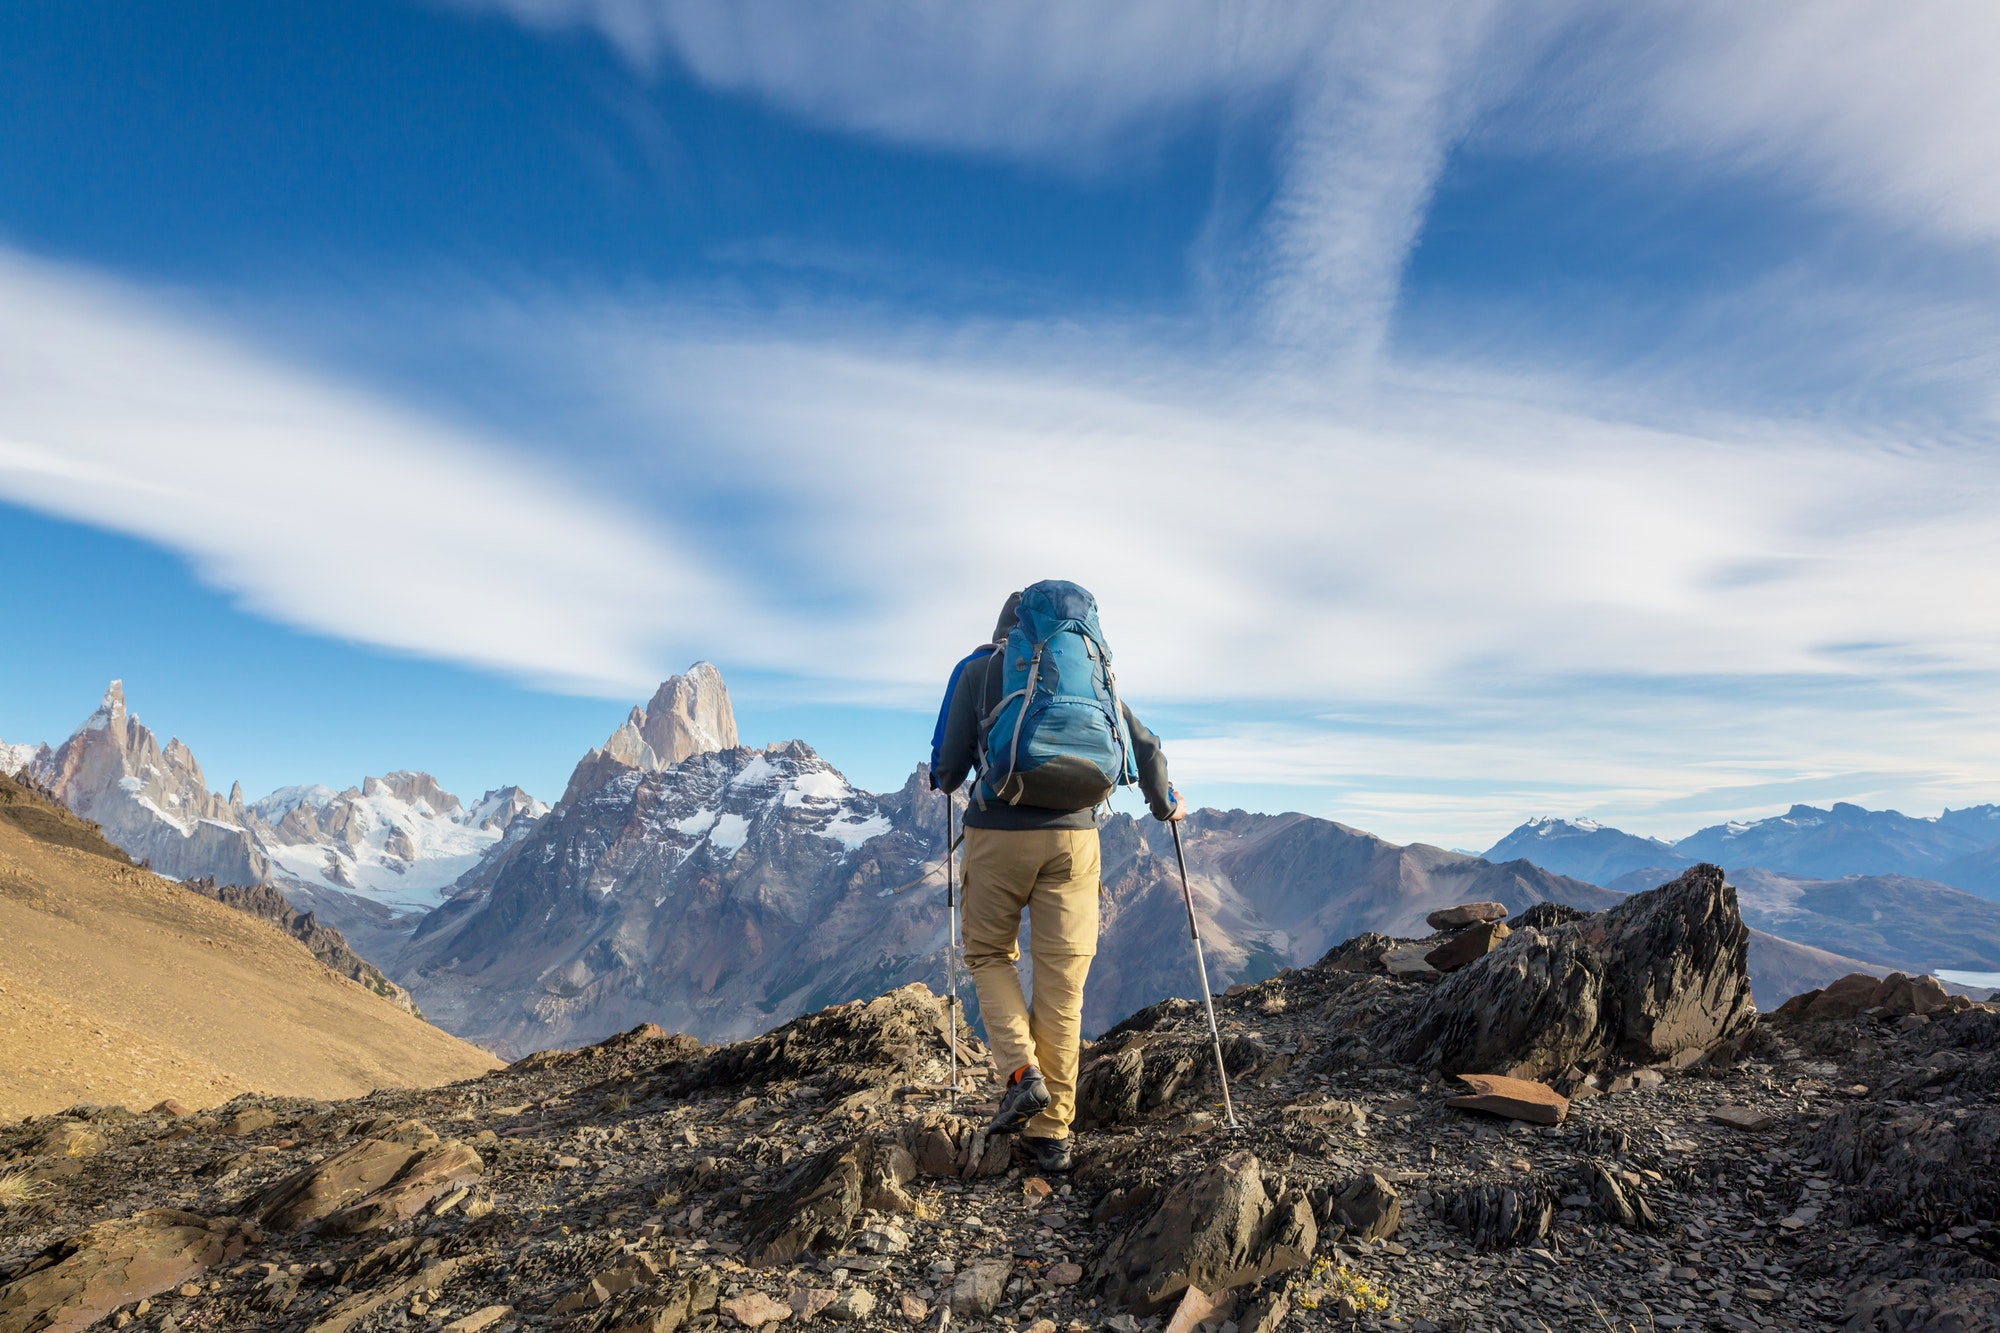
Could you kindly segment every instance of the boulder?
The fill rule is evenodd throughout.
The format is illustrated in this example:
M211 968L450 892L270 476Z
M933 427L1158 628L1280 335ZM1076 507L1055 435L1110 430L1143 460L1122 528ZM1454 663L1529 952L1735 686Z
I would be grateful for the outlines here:
M1757 1021L1747 971L1748 932L1720 868L1699 864L1668 885L1635 896L1605 911L1545 931L1526 929L1511 936L1505 946L1444 977L1409 1016L1391 1015L1377 1028L1377 1040L1416 1065L1450 1073L1494 1071L1521 1078L1542 1078L1566 1069L1661 1063L1686 1054L1727 1053L1745 1041Z
M982 1319L991 1315L1003 1294L1012 1269L1010 1260L975 1260L958 1272L949 1293L950 1311L962 1319Z
M1402 942L1392 937L1374 932L1365 932L1335 946L1320 958L1315 966L1321 970L1385 974L1388 970L1386 956L1401 946Z
M745 1260L755 1267L791 1265L808 1253L837 1249L846 1243L855 1218L865 1204L900 1188L917 1164L899 1145L860 1138L833 1145L796 1166L745 1218Z
M175 1287L207 1269L237 1259L253 1237L235 1218L211 1219L163 1208L100 1222L40 1253L14 1280L0 1287L0 1333L72 1333L89 1327L118 1308Z
M270 1186L247 1202L247 1211L254 1213L262 1225L276 1232L295 1231L335 1213L386 1186L417 1156L416 1150L403 1145L365 1137L340 1152Z
M1567 1117L1569 1101L1543 1083L1523 1079L1481 1074L1462 1074L1457 1077L1472 1090L1470 1094L1447 1098L1445 1105L1452 1108L1485 1112L1533 1124L1551 1126L1559 1124Z
M1148 1217L1106 1247L1097 1267L1108 1299L1144 1315L1165 1306L1191 1284L1217 1292L1306 1265L1317 1245L1317 1226L1309 1202L1295 1190L1274 1201L1265 1188L1258 1159L1246 1150L1227 1155L1200 1174L1175 1183Z
M468 1145L455 1139L413 1157L388 1185L360 1201L327 1217L322 1227L332 1234L359 1234L410 1219L451 1190L477 1182L484 1174L484 1160Z
M1877 1000L1877 1005L1895 1016L1926 1015L1951 1006L1953 998L1945 990L1939 978L1929 975L1910 977L1900 973L1893 973L1884 979Z
M1512 933L1503 922L1490 922L1472 926L1457 933L1441 945L1425 954L1424 961L1429 967L1439 972L1452 972L1489 953Z
M1819 991L1798 1012L1808 1019L1840 1019L1856 1017L1864 1011L1879 1004L1884 980L1865 974L1855 973L1840 978Z
M1322 1224L1339 1229L1340 1234L1366 1240L1386 1239L1399 1230L1402 1219L1399 1194L1384 1177L1374 1172L1366 1172L1336 1189L1329 1189L1321 1197L1318 1212Z
M1509 915L1505 905L1497 902L1477 902L1450 907L1432 912L1426 918L1426 923L1432 930L1455 930L1479 924L1502 921Z
M320 1221L333 1234L358 1234L406 1220L449 1191L476 1181L484 1175L484 1162L470 1146L456 1140L441 1144L425 1129L434 1146L428 1149L366 1137L339 1153L278 1182L251 1198L246 1207L273 1231L291 1232ZM422 1136L405 1132L403 1137L421 1141Z

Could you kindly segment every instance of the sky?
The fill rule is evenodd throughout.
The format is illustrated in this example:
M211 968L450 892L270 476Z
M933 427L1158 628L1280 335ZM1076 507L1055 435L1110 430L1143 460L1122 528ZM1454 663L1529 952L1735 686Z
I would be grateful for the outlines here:
M897 786L924 754L942 680L1013 588L1059 576L1097 594L1125 696L1165 740L1177 782L1195 804L1322 814L1394 839L1482 849L1529 815L1585 815L1654 836L1836 799L1921 814L2000 798L2000 312L2000 11L1985 3L1204 3L1200 1L812 4L789 0L391 0L191 6L16 0L0 12L0 740L60 742L116 676L146 723L187 742L221 791L425 768L465 796L512 782L553 800L574 763L669 673L712 659L729 680L746 743L806 738L865 787Z

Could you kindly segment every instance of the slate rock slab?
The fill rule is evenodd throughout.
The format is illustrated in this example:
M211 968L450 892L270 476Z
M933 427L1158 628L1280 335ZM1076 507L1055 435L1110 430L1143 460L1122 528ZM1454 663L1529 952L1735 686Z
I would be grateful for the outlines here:
M1509 915L1505 905L1497 902L1477 902L1450 907L1432 912L1426 918L1426 924L1434 930L1453 930L1483 923L1502 921Z
M26 1272L0 1289L0 1333L77 1333L122 1306L163 1292L212 1267L235 1260L249 1244L254 1234L235 1218L213 1218L158 1208L98 1223L48 1249L29 1264Z
M1424 962L1430 967L1440 972L1451 972L1463 967L1492 951L1512 933L1504 922L1490 922L1475 925L1461 931L1436 948L1424 954Z

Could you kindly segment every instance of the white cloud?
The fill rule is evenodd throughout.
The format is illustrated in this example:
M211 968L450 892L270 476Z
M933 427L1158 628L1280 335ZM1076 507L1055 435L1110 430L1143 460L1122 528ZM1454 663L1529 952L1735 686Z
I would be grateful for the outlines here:
M2000 237L2000 156L1993 152L1991 127L2000 121L2000 81L1993 74L2000 43L2000 9L1984 0L1941 0L1915 6L1874 0L1770 0L1677 2L1588 11L1572 40L1539 73L1535 134L1560 143L1592 142L1600 151L1621 155L1666 151L1794 183L1837 207L1956 241L1989 246Z
M564 688L629 695L657 679L658 660L681 658L685 629L724 612L748 617L704 566L639 517L486 439L290 367L160 301L78 272L0 251L0 498L145 538L190 556L202 577L261 615L335 637L478 665Z
M1109 0L1089 5L1046 0L976 6L931 0L872 5L795 4L784 0L448 0L465 9L497 9L538 28L597 28L636 64L649 68L670 56L713 87L755 95L817 123L910 144L1063 161L1098 158L1128 136L1147 138L1192 103L1283 80L1308 56L1327 24L1315 7L1202 0Z

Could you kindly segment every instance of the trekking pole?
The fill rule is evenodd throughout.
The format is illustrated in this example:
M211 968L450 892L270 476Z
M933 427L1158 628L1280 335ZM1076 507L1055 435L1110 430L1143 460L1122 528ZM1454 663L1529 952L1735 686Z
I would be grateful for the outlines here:
M1202 997L1211 1033L1227 1121L1231 1129L1238 1127L1228 1086L1224 1055L1205 965L1205 960L1186 865L1178 820L1170 823L1200 981Z
M948 932L947 965L947 1018L950 1055L950 1106L955 1113L959 1086L958 1069L957 1016L958 995L956 969L956 958L958 938L957 919L955 859L953 828L953 801L951 792L946 791L946 849Z

